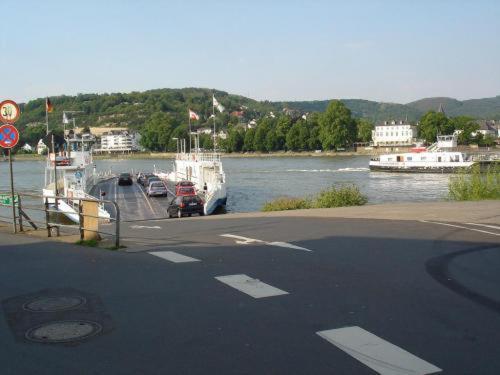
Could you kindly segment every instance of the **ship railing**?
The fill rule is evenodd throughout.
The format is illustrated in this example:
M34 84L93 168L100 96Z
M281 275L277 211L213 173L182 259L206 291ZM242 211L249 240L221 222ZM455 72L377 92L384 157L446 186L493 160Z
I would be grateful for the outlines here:
M217 153L180 153L176 154L176 160L191 161L212 162L220 162L221 158L221 155Z
M14 233L21 232L26 232L30 230L46 230L47 237L66 235L79 235L81 241L89 238L112 239L115 249L120 248L120 209L115 201L107 200L99 200L93 196L80 197L59 195L55 196L45 196L38 194L19 192L14 192L14 200L10 192L0 192L0 214L0 221L12 224ZM97 216L87 212L92 210L92 203L105 206L108 214L111 210L110 218L102 218L97 211ZM76 224L66 216L73 216L78 218ZM75 210L62 210L65 205L69 206Z

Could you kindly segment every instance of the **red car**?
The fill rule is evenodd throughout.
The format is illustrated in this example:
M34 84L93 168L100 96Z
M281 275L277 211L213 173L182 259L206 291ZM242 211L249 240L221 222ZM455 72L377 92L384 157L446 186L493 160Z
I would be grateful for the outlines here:
M195 190L194 185L195 184L190 181L181 181L177 183L176 182L175 190L176 196L192 196L196 195L196 191Z

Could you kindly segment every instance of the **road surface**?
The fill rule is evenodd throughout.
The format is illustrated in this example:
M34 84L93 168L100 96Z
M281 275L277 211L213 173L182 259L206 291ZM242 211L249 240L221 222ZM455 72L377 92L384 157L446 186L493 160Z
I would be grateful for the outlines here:
M227 215L213 218L134 221L122 223L122 231L132 246L121 252L76 246L1 233L0 258L0 293L5 319L0 321L0 361L2 374L398 374L416 373L473 374L499 374L500 369L500 228L497 224L429 221L278 217L231 218ZM98 322L103 330L84 340L65 343L41 343L28 341L26 335L47 322L79 320ZM76 308L57 312L27 312L23 305L38 298L62 294L83 296L88 303ZM113 194L138 197L136 201L121 209L130 217L147 217L147 212L161 216L163 205L150 207L139 199L141 192L133 187L119 187Z

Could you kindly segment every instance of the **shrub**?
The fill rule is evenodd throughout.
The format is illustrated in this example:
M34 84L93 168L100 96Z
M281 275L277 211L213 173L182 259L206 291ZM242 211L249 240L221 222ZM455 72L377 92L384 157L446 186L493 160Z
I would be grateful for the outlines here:
M455 175L451 176L449 182L449 195L450 199L459 201L472 200L500 199L500 164L490 165L486 171L482 172L478 165L474 166L469 170L459 172Z
M261 210L265 212L272 211L294 210L301 209L311 208L311 203L308 199L294 198L288 198L284 197L282 198L278 198L270 202L266 202L263 206Z
M360 192L358 187L354 185L347 185L336 188L337 187L332 187L326 190L322 191L316 196L312 198L279 198L270 202L265 203L261 210L265 212L270 211L277 211L303 209L314 208L327 208L349 206L357 206L367 204L367 198Z
M366 196L362 195L357 186L353 185L349 185L345 186L337 187L332 187L326 190L321 191L317 196L314 203L314 207L319 208L327 208L349 206L358 206L366 204L367 200Z

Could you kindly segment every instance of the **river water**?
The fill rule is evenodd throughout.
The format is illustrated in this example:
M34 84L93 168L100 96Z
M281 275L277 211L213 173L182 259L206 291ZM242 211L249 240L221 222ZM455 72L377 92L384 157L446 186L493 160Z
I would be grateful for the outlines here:
M297 197L311 195L331 186L345 183L357 185L368 198L369 204L399 201L428 201L445 199L447 195L449 174L409 174L378 172L370 172L368 168L369 156L336 156L334 157L276 157L254 158L223 158L223 164L226 174L228 193L228 212L245 212L259 210L265 202L282 196ZM14 161L14 169L16 190L27 192L41 192L44 178L45 161ZM96 160L98 170L110 170L116 173L128 171L152 171L154 164L160 170L171 170L172 160L164 159L109 159L111 160ZM9 190L8 162L0 162L0 191Z

